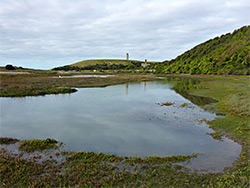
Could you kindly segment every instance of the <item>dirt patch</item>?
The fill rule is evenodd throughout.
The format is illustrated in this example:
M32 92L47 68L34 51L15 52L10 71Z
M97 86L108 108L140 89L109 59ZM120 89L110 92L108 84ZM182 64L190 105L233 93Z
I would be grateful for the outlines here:
M22 74L31 74L28 72L0 72L0 74L9 74L13 75Z

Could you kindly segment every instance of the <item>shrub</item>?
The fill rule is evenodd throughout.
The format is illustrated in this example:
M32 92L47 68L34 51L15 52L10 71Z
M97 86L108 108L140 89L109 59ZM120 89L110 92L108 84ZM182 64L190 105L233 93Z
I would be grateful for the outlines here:
M15 67L9 64L5 66L5 69L10 70L15 70Z

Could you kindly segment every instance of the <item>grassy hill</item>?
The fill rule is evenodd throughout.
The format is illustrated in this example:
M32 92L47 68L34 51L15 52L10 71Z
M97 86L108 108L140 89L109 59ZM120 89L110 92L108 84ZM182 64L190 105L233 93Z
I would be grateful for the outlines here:
M52 70L62 70L66 71L71 70L79 71L84 70L118 70L125 69L129 70L134 69L140 69L141 67L141 63L144 63L144 61L131 60L107 59L98 59L94 60L86 60L82 61L69 65L68 65L61 67L57 67ZM147 62L151 64L158 63L160 62Z
M127 65L131 64L133 62L138 62L143 63L140 61L130 60L126 61L128 60L124 60L108 59L98 59L94 60L86 60L75 63L70 65L71 66L85 67L87 66L99 64L106 64L110 65L115 64L119 65L117 64Z
M231 33L226 34L207 41L197 46L174 59L170 61L166 61L160 64L149 67L156 69L156 72L161 73L194 74L223 74L250 75L250 26L245 26Z

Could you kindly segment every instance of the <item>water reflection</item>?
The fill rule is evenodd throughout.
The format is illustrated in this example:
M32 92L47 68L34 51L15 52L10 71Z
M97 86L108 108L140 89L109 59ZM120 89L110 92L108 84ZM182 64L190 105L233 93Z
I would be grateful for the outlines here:
M125 91L126 95L128 95L128 85L130 84L126 83L125 85L126 89L126 93Z
M165 78L164 81L164 83L169 83L173 84L173 88L174 90L185 98L189 100L194 104L198 105L199 106L203 106L211 103L215 103L218 102L218 101L210 97L205 97L193 95L188 93L188 91L193 90L191 89L196 89L196 85L200 82L199 81L192 79L171 78Z
M129 83L125 83L125 94L128 95ZM144 90L146 93L146 90L147 82L143 82L144 84Z

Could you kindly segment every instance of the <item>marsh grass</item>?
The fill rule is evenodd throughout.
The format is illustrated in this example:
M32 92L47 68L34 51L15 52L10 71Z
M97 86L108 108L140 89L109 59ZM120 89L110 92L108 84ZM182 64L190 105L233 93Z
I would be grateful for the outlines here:
M194 106L191 106L191 105L187 103L184 103L182 104L178 107L185 108L194 108Z
M20 143L20 150L27 152L42 151L46 149L57 149L63 145L63 143L61 142L59 142L53 139L48 138L45 140L36 139L28 140L22 140Z
M177 162L185 161L197 156L197 154L182 156L184 155L177 155L166 157L149 156L145 158L137 157L126 157L100 153L88 152L64 152L59 155L66 155L67 159L64 163L55 164L53 160L49 160L39 163L33 160L22 159L19 155L15 157L10 155L5 150L0 150L0 169L1 173L0 178L1 187L247 187L249 184L246 174L248 167L245 162L232 172L208 174L198 174L189 172L183 167L177 164ZM40 147L49 140L43 140L35 141ZM54 139L48 142L55 143Z
M4 74L0 75L1 76L0 83L0 97L13 97L36 96L50 94L55 94L70 93L78 91L73 87L103 87L116 84L120 84L128 82L148 81L158 79L154 76L146 75L117 75L113 77L101 78L96 77L68 78L53 78L56 73L49 73L51 74L46 73L42 73L19 75L8 75Z
M231 115L235 114L244 117L250 117L250 88L248 91L242 92L235 94L230 95L228 96L224 99L224 103L226 111L230 112Z
M214 139L219 140L221 141L222 139L222 135L216 132L214 133L205 133L208 135L212 136Z
M15 144L13 143L19 142L19 140L14 138L2 137L0 137L0 144Z
M176 103L170 102L166 102L162 103L157 103L158 105L163 106L171 106L175 104Z
M187 173L184 168L175 163L182 161L185 161L197 156L196 154L184 156L180 155L165 157L150 156L150 157L143 158L135 156L133 157L126 157L100 153L88 152L64 152L63 154L67 156L66 162L55 165L52 159L41 163L35 161L22 159L19 156L15 157L9 154L5 151L1 149L0 161L1 167L0 165L1 174L0 178L1 182L1 187L139 187L159 187L171 185L176 186L196 185L192 181L193 178L199 183L204 183L203 177L198 177L194 174ZM25 143L29 145L29 147L42 148L48 143L52 143L52 145L59 142L52 139L48 139L44 140L22 140L21 143ZM25 150L28 152L31 150Z

